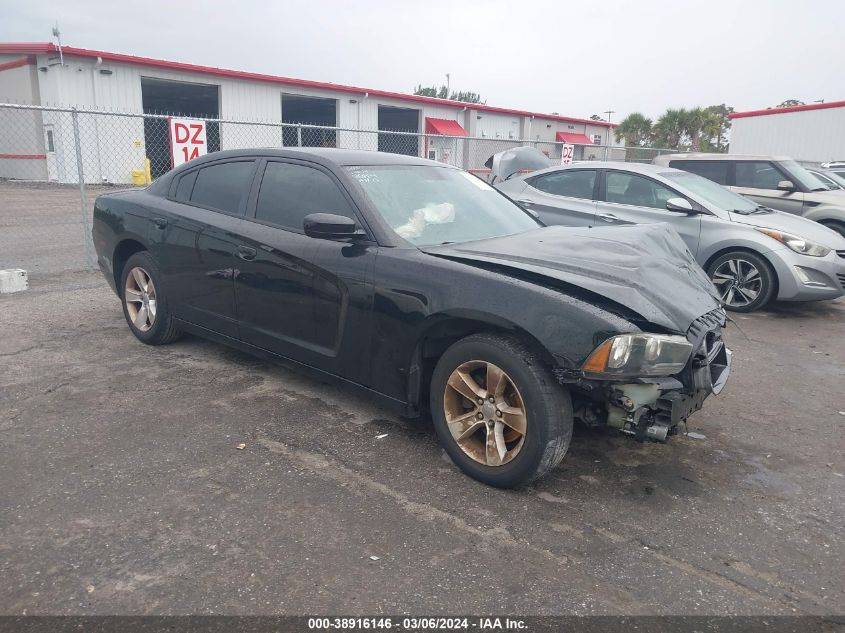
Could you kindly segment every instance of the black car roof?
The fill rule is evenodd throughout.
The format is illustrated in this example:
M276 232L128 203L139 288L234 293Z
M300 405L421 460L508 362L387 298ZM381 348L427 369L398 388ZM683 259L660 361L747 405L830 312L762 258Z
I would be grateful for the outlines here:
M296 147L280 149L263 148L228 150L211 153L190 162L190 166L196 166L205 162L229 158L263 156L267 157L298 158L320 162L326 164L331 163L342 166L361 165L423 165L445 167L449 166L442 163L413 156L383 152L350 149L318 148L309 147L305 148Z

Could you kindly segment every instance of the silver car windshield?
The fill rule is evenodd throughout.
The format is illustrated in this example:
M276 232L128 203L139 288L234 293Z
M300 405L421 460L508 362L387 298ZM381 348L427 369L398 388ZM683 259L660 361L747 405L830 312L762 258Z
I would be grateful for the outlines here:
M470 174L456 169L419 165L386 165L382 166L348 166L349 173L358 181L373 204L393 230L401 237L418 246L428 246L446 243L463 242L515 234L534 229L542 225L522 209L485 182Z
M692 173L678 171L660 173L663 177L686 189L694 195L723 210L744 213L753 212L759 205L740 195L735 193L711 180Z
M793 160L780 161L780 165L786 168L792 178L805 189L812 191L825 191L829 189L823 181Z

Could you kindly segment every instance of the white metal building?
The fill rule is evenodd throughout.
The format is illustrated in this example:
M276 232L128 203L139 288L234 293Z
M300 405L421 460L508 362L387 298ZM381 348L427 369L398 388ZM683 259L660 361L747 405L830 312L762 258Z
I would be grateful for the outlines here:
M486 139L527 139L549 143L547 151L552 158L559 157L562 143L579 143L575 158L602 158L600 151L591 151L591 145L617 145L609 123L385 91L209 67L64 46L62 65L58 48L50 43L0 43L0 103L23 103L136 114L162 113L222 120L209 142L209 150L268 145L266 128L228 123L232 121L322 125L352 130L373 130L378 137L378 147L368 147L432 157L471 169L481 167L462 144L421 137L391 137L387 130ZM152 155L167 139L164 120L97 117L95 125L80 126L79 134L85 151L82 155L86 181L127 182L128 165L136 165L140 154ZM32 133L7 135L0 139L0 177L15 177L20 171L41 173L44 179L67 182L76 180L76 159L68 146L69 133L54 128L62 123L49 112L30 112ZM279 145L361 146L360 134L326 132L316 138L289 138L296 130L286 129ZM9 113L0 108L0 123Z
M805 163L818 163L837 160L845 160L845 101L795 106L734 113L730 115L732 123L729 152L739 154L766 155L785 155Z

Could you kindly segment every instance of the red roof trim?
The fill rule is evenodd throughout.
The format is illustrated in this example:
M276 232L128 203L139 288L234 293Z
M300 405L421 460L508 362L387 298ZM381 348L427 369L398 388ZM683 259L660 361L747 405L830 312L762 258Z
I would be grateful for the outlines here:
M583 145L594 145L593 140L585 134L564 132L556 132L556 142Z
M455 120L425 117L426 129L426 133L431 134L436 134L450 136L468 136L463 127Z
M476 110L521 116L531 116L548 120L579 123L615 128L617 124L608 124L607 122L545 114L478 104L471 104L443 99L329 83L217 68L123 54L64 46L62 49L64 56L99 57L106 61L131 63L161 68L206 74L223 77L267 82L304 87L370 95L458 108L462 109L466 107ZM58 53L58 49L53 43L0 43L0 53L39 54Z
M10 154L0 153L0 159L46 159L46 154Z
M4 63L0 64L0 72L24 66L31 65L35 65L35 58L28 56L24 57Z
M813 110L835 108L845 107L845 101L834 101L834 102L810 104L777 108L740 112L736 112L729 114L729 119L752 117L804 111Z

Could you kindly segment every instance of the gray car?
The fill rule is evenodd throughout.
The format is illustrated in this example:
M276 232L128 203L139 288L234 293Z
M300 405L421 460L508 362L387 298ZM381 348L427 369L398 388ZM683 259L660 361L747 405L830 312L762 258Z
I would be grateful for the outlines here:
M805 217L823 224L845 236L845 191L831 189L817 177L788 157L716 154L708 153L689 153L658 156L653 161L655 165L667 166L698 174L770 208Z
M728 309L745 312L759 309L771 300L794 301L834 299L845 294L845 237L813 221L767 208L695 174L663 166L616 162L586 162L548 168L521 175L519 154L532 154L536 160L533 147L504 151L495 174L497 188L551 225L596 226L663 222L672 226L713 281Z

